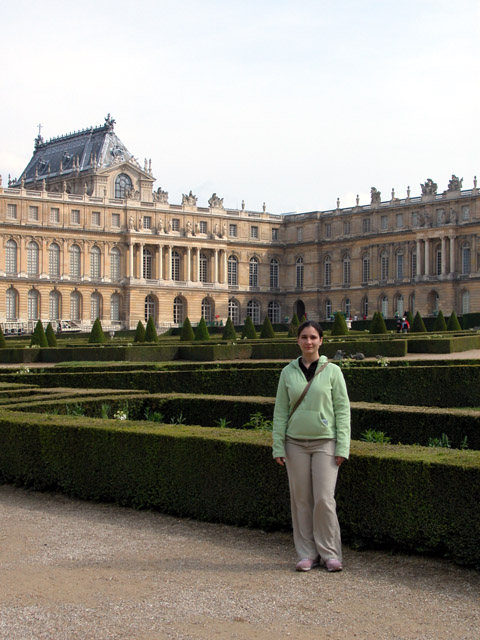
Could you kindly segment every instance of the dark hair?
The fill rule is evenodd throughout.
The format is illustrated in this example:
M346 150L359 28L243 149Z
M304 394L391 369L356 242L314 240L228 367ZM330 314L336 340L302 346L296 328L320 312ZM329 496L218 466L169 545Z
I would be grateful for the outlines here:
M313 328L318 332L320 338L321 337L323 336L323 330L320 324L315 321L309 320L308 320L304 322L298 327L297 336L299 336L304 329L308 327L312 327Z

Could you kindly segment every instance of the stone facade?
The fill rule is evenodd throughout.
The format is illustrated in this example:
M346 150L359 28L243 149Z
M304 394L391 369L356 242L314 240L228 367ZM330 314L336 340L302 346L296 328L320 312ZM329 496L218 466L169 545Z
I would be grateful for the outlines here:
M158 328L181 323L187 315L194 324L203 315L209 322L230 317L240 325L248 314L259 324L267 314L273 322L281 322L295 313L322 321L339 309L349 316L369 317L378 309L387 317L409 310L431 316L440 307L448 315L453 309L459 314L480 309L480 212L476 178L472 189L462 190L462 181L453 175L445 192L437 194L437 185L429 178L422 187L422 196L395 198L382 202L380 193L373 186L370 204L344 208L298 214L276 215L262 212L224 208L223 199L214 194L204 208L192 192L183 195L182 204L169 204L167 191L155 189L150 160L141 166L114 133L114 122L108 115L104 125L44 142L40 135L36 140L34 155L19 180L10 180L7 188L0 185L0 222L2 251L0 255L0 322L4 329L31 329L37 319L88 329L97 316L106 328L133 328L153 314Z

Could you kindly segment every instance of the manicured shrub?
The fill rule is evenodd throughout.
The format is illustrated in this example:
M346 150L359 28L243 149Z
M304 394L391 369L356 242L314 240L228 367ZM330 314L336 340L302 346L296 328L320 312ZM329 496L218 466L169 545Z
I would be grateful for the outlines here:
M293 325L297 327L301 324L296 313L294 313L291 321L291 325Z
M411 332L414 333L424 333L427 331L421 315L419 311L417 311L413 322L411 326Z
M94 322L90 334L88 342L98 344L102 344L106 342L106 338L102 328L100 321L98 317Z
M237 334L232 321L230 317L228 317L223 331L222 338L224 340L236 340L237 338Z
M436 332L440 332L445 331L447 330L447 326L444 318L443 313L441 310L439 310L433 327L433 331Z
M406 318L410 326L411 327L412 327L414 319L414 318L411 312L409 311L407 311L405 315Z
M369 330L371 334L387 334L388 332L383 316L380 312L376 311L373 316Z
M31 338L30 342L30 346L37 345L41 347L49 347L48 343L42 323L40 320L38 320Z
M0 326L0 348L4 348L7 346L6 343L4 335L2 330Z
M55 334L51 323L49 322L47 326L45 334L47 339L48 345L50 347L57 347L57 342Z
M247 316L245 322L241 337L243 339L257 339L257 334L252 320L250 316Z
M461 330L461 327L456 314L454 310L452 310L452 312L449 318L447 325L447 330L450 331L456 331Z
M141 343L145 342L145 328L141 320L139 320L136 329L134 338L134 342L137 343Z
M195 341L200 341L209 340L210 336L208 330L204 317L202 316L197 326L195 333L195 338L194 336Z
M344 315L340 312L336 312L334 318L334 322L331 333L332 336L340 336L347 335L349 332Z
M182 327L180 335L180 341L192 341L195 339L195 335L189 319L187 315L184 321Z
M145 334L145 342L157 342L158 338L153 317L149 316L147 323Z
M305 314L303 314L302 318L300 320L300 324L301 324L307 320L307 318Z
M275 338L275 333L272 325L270 320L268 316L266 316L263 323L260 335L260 338L265 339Z

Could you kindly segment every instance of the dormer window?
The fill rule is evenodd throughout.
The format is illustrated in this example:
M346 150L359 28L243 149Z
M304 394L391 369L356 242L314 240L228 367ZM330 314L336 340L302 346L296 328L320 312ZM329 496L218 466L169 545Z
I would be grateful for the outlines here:
M132 188L132 182L130 178L127 174L122 173L118 175L115 181L115 198L119 198L121 199L125 198L127 192L129 192Z

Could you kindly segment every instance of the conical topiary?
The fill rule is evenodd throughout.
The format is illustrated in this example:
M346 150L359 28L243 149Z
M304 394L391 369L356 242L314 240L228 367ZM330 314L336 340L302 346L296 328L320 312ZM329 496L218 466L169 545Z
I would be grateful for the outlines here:
M134 337L134 342L137 343L141 343L145 342L145 328L141 320L139 320L136 329Z
M454 310L453 310L448 320L447 325L447 330L450 331L457 331L461 330L461 327L457 316Z
M36 345L43 347L48 347L48 343L42 323L39 319L32 334L30 344L31 346Z
M331 336L338 336L347 335L349 331L343 313L336 312L334 316L334 322L331 333Z
M410 328L413 324L414 318L411 312L409 311L407 311L405 315L406 318L410 326Z
M426 332L426 328L423 320L421 315L419 311L417 311L413 322L411 326L411 332L414 333L422 333Z
M268 339L275 338L275 332L268 316L266 316L263 323L260 335L261 340L262 339Z
M209 340L210 336L204 317L202 316L197 326L194 339L197 341Z
M247 315L241 337L242 337L242 339L248 338L246 339L255 339L257 338L257 334L251 317Z
M385 322L383 316L380 312L376 311L372 319L370 326L369 332L372 334L384 334L388 333Z
M291 325L293 325L297 327L301 324L296 313L296 311L293 315L291 322Z
M0 348L5 348L6 346L6 342L3 331L2 330L0 326Z
M180 341L192 341L195 339L195 335L189 319L187 315L184 321L182 327L180 335Z
M302 318L300 320L300 324L301 324L307 320L307 318L305 314L303 314Z
M47 340L47 342L49 347L57 347L57 342L54 330L53 329L52 324L49 322L46 329L45 333Z
M439 310L433 327L433 331L435 332L439 332L446 331L447 329L446 321L445 320L443 314L441 310Z
M224 340L236 340L237 338L236 330L235 329L232 321L230 317L228 317L223 331L222 338Z
M153 317L154 316L149 316L145 332L145 342L157 342L158 338Z
M106 342L106 338L102 328L101 323L98 317L94 322L91 331L88 342L98 344L102 344Z

